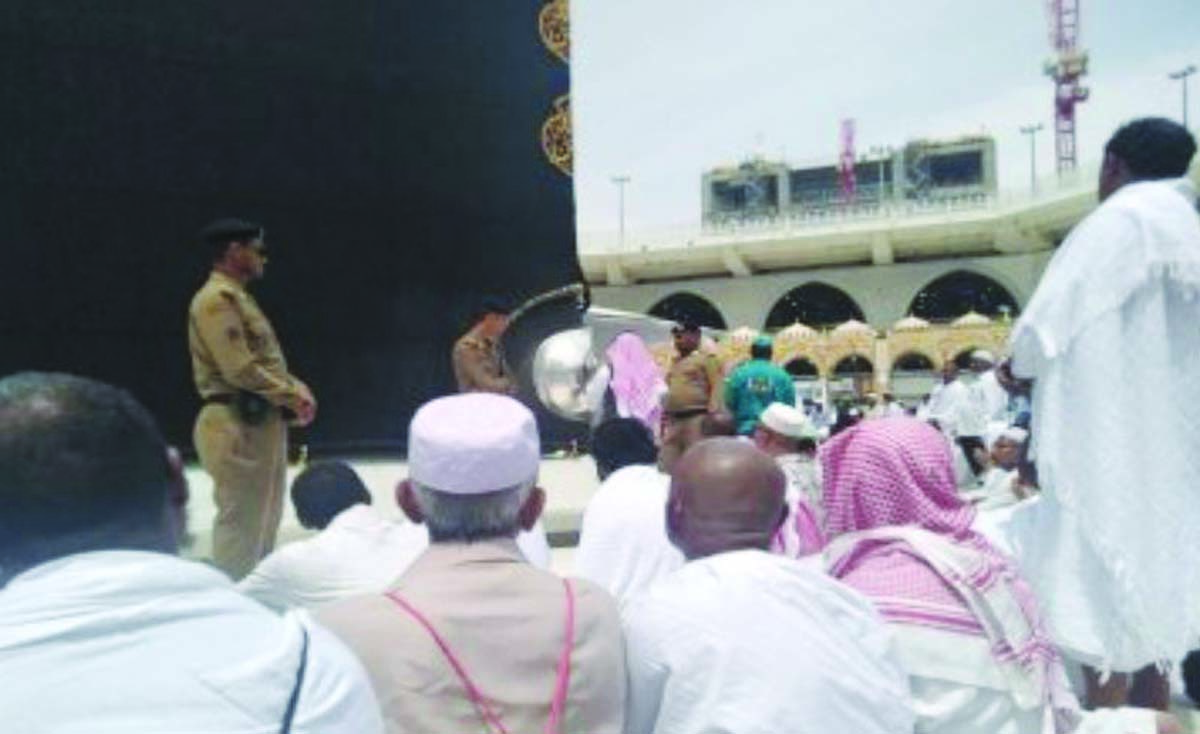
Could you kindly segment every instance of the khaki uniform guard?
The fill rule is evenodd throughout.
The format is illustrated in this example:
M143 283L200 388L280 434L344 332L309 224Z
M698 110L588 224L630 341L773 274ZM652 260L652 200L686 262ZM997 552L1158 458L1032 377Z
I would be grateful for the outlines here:
M660 453L660 467L669 468L687 448L700 440L704 418L711 413L720 411L723 405L721 366L716 356L701 349L697 349L686 356L677 358L669 369L666 379L668 390L665 401L664 410L666 425Z
M502 394L510 394L514 392L513 382L504 370L497 343L483 334L480 326L476 325L456 342L452 354L453 368L460 392L490 392Z
M212 538L214 563L236 580L244 576L273 548L281 517L285 483L287 447L287 429L282 409L299 412L309 389L288 372L285 359L271 324L241 282L215 271L192 299L189 311L189 344L196 387L205 404L196 421L193 439L202 464L213 480L217 511ZM238 391L247 391L265 399L270 404L260 424L251 425L240 418L235 403Z

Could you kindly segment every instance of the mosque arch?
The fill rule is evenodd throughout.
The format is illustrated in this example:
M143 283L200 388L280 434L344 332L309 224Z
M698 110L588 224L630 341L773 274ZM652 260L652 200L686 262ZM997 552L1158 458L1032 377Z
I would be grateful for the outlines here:
M694 293L683 291L666 296L653 305L648 311L649 315L669 321L679 321L690 319L702 326L722 330L727 328L726 321L717 307L709 300Z
M918 291L909 304L908 311L910 315L933 322L947 322L971 312L982 314L989 317L1015 317L1020 311L1019 305L1009 289L991 277L970 270L956 270L938 277L928 283Z
M971 355L981 347L973 345L956 353L952 359L953 363L961 370L969 369L971 365Z
M908 351L898 357L893 361L892 368L892 372L924 373L927 372L931 373L936 369L934 360L926 354L915 351Z
M794 378L807 378L814 379L819 377L820 371L818 367L814 361L806 357L801 356L792 359L784 365L784 369Z
M864 312L856 301L842 289L819 281L813 281L792 289L776 301L768 314L765 324L767 330L781 329L797 322L810 326L833 326L850 320L865 321Z
M834 376L847 377L872 375L874 371L874 367L871 361L865 357L859 354L851 354L841 359L834 365L833 372Z
M939 379L935 359L929 355L917 350L908 350L899 355L892 363L889 380L890 392L906 405L914 405L920 402L922 398L930 392Z

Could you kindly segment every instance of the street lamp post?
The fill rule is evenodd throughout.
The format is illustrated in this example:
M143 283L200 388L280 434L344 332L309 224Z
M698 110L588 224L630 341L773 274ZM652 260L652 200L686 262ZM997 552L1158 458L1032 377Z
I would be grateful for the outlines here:
M1182 90L1182 122L1184 127L1188 128L1188 77L1195 73L1198 68L1194 65L1189 65L1183 69L1169 74L1169 79L1181 82Z
M892 155L894 151L890 146L872 146L868 152L877 158L878 176L878 197L880 205L883 205L885 198L885 187L884 164Z
M1019 128L1021 133L1029 136L1030 142L1031 178L1031 194L1037 194L1036 161L1036 134L1045 128L1041 122L1035 125L1023 126Z
M621 251L625 251L625 185L631 180L628 175L612 176L612 182L617 185L619 193L619 242Z

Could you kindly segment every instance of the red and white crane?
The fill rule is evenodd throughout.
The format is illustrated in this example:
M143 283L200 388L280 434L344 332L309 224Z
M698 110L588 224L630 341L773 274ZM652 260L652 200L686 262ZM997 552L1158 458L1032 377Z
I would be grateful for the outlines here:
M1046 62L1043 70L1055 81L1055 141L1057 170L1059 174L1074 169L1077 163L1076 144L1076 105L1088 99L1089 90L1079 82L1087 74L1088 54L1078 49L1080 22L1080 0L1048 0L1051 45L1056 55Z

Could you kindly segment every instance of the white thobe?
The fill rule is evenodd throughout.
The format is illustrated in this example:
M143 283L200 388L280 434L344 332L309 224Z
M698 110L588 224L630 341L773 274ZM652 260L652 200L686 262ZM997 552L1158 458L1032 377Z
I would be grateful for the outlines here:
M958 415L958 405L964 398L966 387L961 381L957 380L948 383L940 382L931 389L925 409L926 418L938 421L941 428L948 434L952 434Z
M385 519L367 505L357 504L338 514L324 530L315 536L283 545L263 560L238 586L239 590L278 612L293 607L310 608L355 594L381 591L402 574L429 545L428 531L424 525ZM532 530L517 535L518 548L531 564L542 569L549 569L550 553L547 538L540 522Z
M820 515L823 507L820 464L814 455L797 453L777 456L776 461L786 477L789 500L799 497L803 498Z
M285 544L262 560L254 570L238 584L238 589L273 609L282 610L291 607L312 607L356 594L382 591L403 572L428 545L428 533L424 526L385 519L367 504L356 504L339 513L317 536Z
M989 422L1007 422L1008 414L1009 394L1000 383L993 368L980 375L978 385L985 402L985 413Z
M1019 500L1013 489L1018 478L1018 473L1014 470L1006 470L996 465L988 469L980 480L980 489L973 493L973 498L977 497L979 501L977 506L978 510L992 510L1014 504Z
M989 421L989 399L986 386L978 378L967 381L961 378L956 382L962 386L962 391L955 391L953 427L955 435L965 437L982 437L986 434Z
M693 561L633 599L622 610L629 676L626 734L694 734L731 731L740 734L854 732L858 734L912 732L913 720L906 676L895 656L890 634L866 598L821 573L820 561L809 563L747 549Z
M1200 640L1200 566L1181 555L1200 530L1200 506L1193 489L1200 470L1200 373L1193 367L1200 362L1200 223L1189 181L1130 183L1116 192L1075 229L1056 254L1012 335L1013 371L1019 377L1034 378L1031 449L1037 461L1044 499L1013 514L1011 538L1023 571L1038 593L1052 633L1073 657L1094 665L1132 671L1156 660L1178 660Z
M309 638L307 664L292 729L295 734L381 734L383 726L377 702L362 666L340 641L302 613L279 617L237 592L224 574L207 566L158 553L111 551L79 554L40 565L14 578L0 592L0 703L4 731L23 734L163 734L261 734L278 731L297 677L305 629Z
M585 509L582 520L579 543L575 556L575 574L604 588L620 602L683 565L683 556L669 541L666 534L665 513L670 478L652 465L631 465L615 471L600 485Z
M907 624L890 624L899 658L909 672L912 696L917 718L915 730L918 734L1037 734L1053 731L1051 716L1043 709L1022 710L1016 704L984 638L963 635ZM1154 734L1156 730L1155 711L1124 708L1094 712L1080 712L1081 722L1072 734Z
M813 517L818 531L822 530L824 525L824 510L822 500L821 473L820 464L813 455L796 453L780 455L775 458L787 481L785 499L789 512L788 518L777 533L771 550L795 558L801 557L802 553L812 553L820 550L806 543L799 533L797 522L801 522L802 510L808 510Z
M952 633L909 624L890 624L899 658L910 675L910 684L917 718L916 733L921 734L1039 734L1048 713L1042 709L1023 710L1017 706L1004 675L995 662L987 638Z

